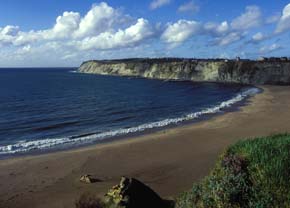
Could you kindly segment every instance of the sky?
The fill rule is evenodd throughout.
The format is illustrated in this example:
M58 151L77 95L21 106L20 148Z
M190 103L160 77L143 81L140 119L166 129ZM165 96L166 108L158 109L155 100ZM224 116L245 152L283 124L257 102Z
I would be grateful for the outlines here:
M0 2L0 67L75 67L80 65L83 61L95 59L110 59L140 57L152 57L221 58L232 58L237 57L254 59L264 56L290 56L290 0L242 0L238 1L220 0L146 0L139 1L127 0L109 0L105 1L89 0L10 0Z

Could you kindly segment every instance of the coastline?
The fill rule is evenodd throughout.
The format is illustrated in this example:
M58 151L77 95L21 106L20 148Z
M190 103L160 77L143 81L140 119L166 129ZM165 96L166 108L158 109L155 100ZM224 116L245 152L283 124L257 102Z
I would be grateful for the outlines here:
M15 143L15 144L0 146L0 160L18 157L34 156L62 151L74 150L87 147L92 145L99 144L110 143L122 139L134 138L150 134L157 132L192 124L210 119L215 116L221 115L225 113L239 110L243 106L247 104L249 99L257 94L261 93L263 90L255 86L249 85L243 85L243 88L231 98L221 101L218 104L206 107L197 112L188 112L179 116L170 116L161 120L153 121L129 127L110 130L104 132L88 134L83 136L72 136L58 137L42 140L29 141L24 142L20 141Z
M81 193L88 191L97 192L101 195L117 182L122 175L139 178L163 196L173 196L190 188L193 182L198 180L205 176L213 166L218 155L229 145L243 138L267 135L277 133L290 132L289 120L290 122L290 86L257 86L265 91L249 99L249 104L241 107L239 111L230 112L196 123L181 126L135 137L104 144L99 144L84 148L51 153L35 156L29 156L0 160L0 176L1 180L0 191L0 207L70 207ZM102 181L88 185L79 183L79 177L83 174L93 174Z

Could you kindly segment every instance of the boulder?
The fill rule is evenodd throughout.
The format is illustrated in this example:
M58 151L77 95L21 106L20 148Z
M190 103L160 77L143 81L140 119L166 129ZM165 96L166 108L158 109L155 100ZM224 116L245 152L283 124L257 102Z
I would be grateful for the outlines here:
M80 182L89 184L94 183L94 180L91 175L84 175L80 177Z
M112 203L118 206L126 208L166 208L173 207L173 203L170 201L163 200L161 197L150 188L149 187L138 180L133 178L130 178L122 177L119 185L117 185L111 188L105 196L107 198L105 198L107 203Z

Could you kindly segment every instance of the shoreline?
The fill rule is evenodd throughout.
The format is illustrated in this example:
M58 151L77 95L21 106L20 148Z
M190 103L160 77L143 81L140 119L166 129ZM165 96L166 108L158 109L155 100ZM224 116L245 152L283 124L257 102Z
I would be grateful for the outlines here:
M73 135L71 141L67 143L64 141L57 144L52 143L52 147L50 143L42 144L49 146L33 150L34 144L29 144L27 148L26 145L17 143L0 147L0 149L9 153L0 152L0 160L4 160L9 159L30 156L34 156L73 150L84 148L91 146L115 142L118 140L125 140L155 133L172 129L179 128L186 125L191 125L211 119L216 116L220 116L229 112L239 111L241 107L247 105L250 99L254 96L263 92L263 89L256 86L248 85L244 85L235 96L227 100L222 101L218 104L208 107L196 112L190 112L179 117L173 117L165 118L162 120L150 122L131 127L103 132L86 136L74 137ZM43 140L32 141L32 142L37 144ZM70 137L65 137L62 139L70 139ZM56 139L56 140L61 138L52 138L52 140ZM104 137L98 137L103 134ZM30 143L31 141L26 142Z
M25 156L0 160L0 207L71 207L79 195L87 191L96 192L101 196L112 186L116 184L122 175L139 178L163 196L174 196L190 188L193 182L199 180L206 175L213 166L219 154L229 145L241 139L258 136L265 136L270 134L290 132L289 122L290 118L290 86L257 86L264 91L250 98L248 105L242 106L238 111L228 112L200 122L160 131L105 144L99 144L79 149L56 152L33 156ZM95 175L101 182L87 185L79 183L79 177L84 174Z

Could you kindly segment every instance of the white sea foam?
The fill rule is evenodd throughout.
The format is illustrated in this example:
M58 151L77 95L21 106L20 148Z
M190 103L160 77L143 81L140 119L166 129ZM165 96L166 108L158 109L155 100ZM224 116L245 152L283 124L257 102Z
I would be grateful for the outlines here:
M235 96L231 99L220 103L220 104L213 107L207 108L198 112L188 114L182 117L174 118L170 118L163 120L155 122L147 123L134 127L114 130L92 135L80 137L73 137L51 138L46 138L38 140L31 141L27 140L19 141L17 143L1 146L0 147L0 155L9 154L19 153L23 153L28 152L34 150L43 150L47 149L54 148L66 145L71 145L84 144L103 140L107 138L124 135L131 133L141 132L147 129L150 129L167 126L171 124L176 124L185 121L196 119L204 115L217 113L224 109L228 108L234 104L239 102L250 96L257 94L260 90L257 88L248 88Z

